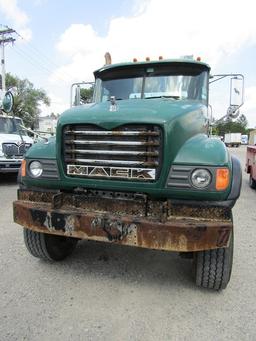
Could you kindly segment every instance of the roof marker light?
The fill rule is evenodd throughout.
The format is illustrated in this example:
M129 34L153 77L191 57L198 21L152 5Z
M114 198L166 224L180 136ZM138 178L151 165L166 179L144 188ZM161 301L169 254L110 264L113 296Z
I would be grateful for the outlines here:
M159 56L159 60L163 60L163 56Z
M150 58L148 57L146 57L146 61L150 61Z
M133 62L137 62L138 61L137 58L133 58Z
M196 60L200 62L201 61L201 57L197 57L197 59Z

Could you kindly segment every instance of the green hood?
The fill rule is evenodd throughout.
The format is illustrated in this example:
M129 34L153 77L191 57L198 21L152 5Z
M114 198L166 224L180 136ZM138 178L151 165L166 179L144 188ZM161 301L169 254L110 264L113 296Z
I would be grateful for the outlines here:
M116 101L117 105L117 111L111 112L110 109L110 102L81 106L76 107L68 110L63 113L59 121L59 125L83 123L90 123L98 125L106 129L112 129L123 124L143 123L163 125L177 118L196 111L201 114L205 107L205 106L197 101L184 101L168 99L150 99L138 100L128 100Z

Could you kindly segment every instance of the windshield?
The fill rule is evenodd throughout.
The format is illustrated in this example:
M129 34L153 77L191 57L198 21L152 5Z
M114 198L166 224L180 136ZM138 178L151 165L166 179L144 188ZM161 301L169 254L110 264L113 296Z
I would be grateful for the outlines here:
M19 134L19 124L23 124L22 120L18 118L4 117L0 117L0 133L9 134ZM25 131L21 130L20 131L22 135L27 135Z
M135 99L169 98L175 100L196 100L204 102L207 102L207 71L202 70L202 68L192 67L169 67L165 66L164 68L147 68L143 70L139 69L135 72L130 70L124 70L117 72L112 72L101 78L96 78L95 97L95 102L104 102L110 100L110 96L115 96L116 100Z

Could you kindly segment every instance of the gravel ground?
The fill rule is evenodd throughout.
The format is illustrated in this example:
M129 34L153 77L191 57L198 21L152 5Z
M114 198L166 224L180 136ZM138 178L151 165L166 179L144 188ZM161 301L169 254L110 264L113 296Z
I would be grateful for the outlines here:
M15 177L1 175L0 184L0 318L0 340L118 340L240 340L256 340L256 301L255 297L256 285L256 273L255 269L256 257L255 245L256 241L256 215L255 204L256 192L248 187L248 175L243 172L243 183L242 194L234 209L235 235L235 249L233 271L231 281L227 289L221 292L214 292L197 288L192 281L191 261L179 258L177 254L85 241L80 242L72 257L63 262L55 263L44 262L33 257L26 250L23 242L22 229L12 221L12 202L16 197L16 188ZM230 150L239 157L244 169L246 147Z

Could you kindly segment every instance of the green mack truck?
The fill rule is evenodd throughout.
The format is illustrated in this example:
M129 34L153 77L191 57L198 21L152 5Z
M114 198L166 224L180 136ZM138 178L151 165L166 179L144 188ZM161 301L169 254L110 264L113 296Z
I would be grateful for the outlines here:
M208 101L210 77L210 66L197 60L164 60L160 60L114 64L108 64L94 72L95 83L92 103L74 106L62 114L58 122L56 136L35 144L27 152L20 171L20 187L18 191L18 200L14 202L14 221L24 227L24 238L27 249L33 256L48 260L59 261L71 254L79 240L85 239L166 251L175 251L188 258L192 258L195 269L195 281L198 286L218 290L226 287L230 279L233 253L233 231L232 208L240 195L241 179L241 168L238 160L230 154L222 141L209 137L210 125L210 113ZM236 115L239 105L230 105L228 115ZM75 104L80 104L79 91L81 85L76 85ZM229 76L238 79L240 75L218 75L213 81Z

